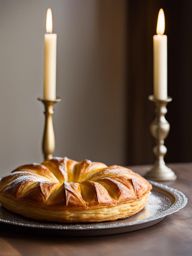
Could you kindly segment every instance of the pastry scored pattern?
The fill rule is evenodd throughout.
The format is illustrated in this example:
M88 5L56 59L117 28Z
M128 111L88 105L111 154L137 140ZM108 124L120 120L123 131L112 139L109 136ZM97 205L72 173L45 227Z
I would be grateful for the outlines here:
M23 215L38 219L38 214L37 210L39 211L40 219L43 219L44 210L51 214L55 216L49 219L62 221L81 221L81 219L87 221L107 220L129 216L142 209L146 201L151 188L149 182L139 175L127 168L115 165L109 166L102 163L94 162L87 160L79 162L70 159L66 158L55 158L45 161L41 164L33 164L20 166L9 175L3 178L0 182L0 201L5 208ZM26 214L23 209L27 207L31 208L31 214ZM119 209L124 209L123 216ZM66 218L66 212L70 213ZM17 204L20 204L19 210ZM103 218L101 212L105 215ZM96 214L94 217L90 214ZM44 219L49 220L47 216ZM134 206L131 210L131 205ZM58 211L55 214L54 210ZM35 205L37 209L34 209Z

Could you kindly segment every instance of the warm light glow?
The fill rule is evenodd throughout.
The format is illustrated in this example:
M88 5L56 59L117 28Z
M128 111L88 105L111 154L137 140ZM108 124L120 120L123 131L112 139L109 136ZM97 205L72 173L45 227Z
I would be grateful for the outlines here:
M158 35L163 35L165 30L165 17L163 9L160 9L159 11L157 23L157 28L156 30Z
M49 7L49 9L47 9L46 24L46 29L47 33L52 33L53 28L52 15L52 11Z

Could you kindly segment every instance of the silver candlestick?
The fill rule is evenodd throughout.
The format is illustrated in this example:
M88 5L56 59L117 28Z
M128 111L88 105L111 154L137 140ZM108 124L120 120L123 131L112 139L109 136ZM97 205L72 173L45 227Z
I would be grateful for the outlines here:
M164 100L161 100L157 99L153 96L149 96L149 100L155 103L156 109L155 114L156 112L156 116L150 127L151 132L152 136L156 139L156 145L153 150L156 158L155 162L152 168L145 176L146 178L158 181L168 181L177 179L175 174L171 169L166 166L164 159L165 154L167 153L167 149L165 145L164 146L164 141L168 134L170 129L170 126L168 122L165 117L166 112L167 114L167 109L166 107L168 103L172 101L171 97Z

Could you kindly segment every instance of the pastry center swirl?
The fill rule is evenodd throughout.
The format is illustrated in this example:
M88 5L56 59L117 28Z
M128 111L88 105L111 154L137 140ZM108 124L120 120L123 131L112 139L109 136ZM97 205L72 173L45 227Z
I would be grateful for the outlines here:
M41 164L34 164L21 166L15 170L1 181L0 193L11 194L18 199L27 198L33 201L42 202L46 205L56 205L61 204L67 206L87 207L93 205L115 205L127 201L135 200L146 194L150 189L150 184L139 175L124 167L115 165L111 166L108 166L102 163L94 162L87 160L79 162L65 158L55 158L50 160L45 161Z

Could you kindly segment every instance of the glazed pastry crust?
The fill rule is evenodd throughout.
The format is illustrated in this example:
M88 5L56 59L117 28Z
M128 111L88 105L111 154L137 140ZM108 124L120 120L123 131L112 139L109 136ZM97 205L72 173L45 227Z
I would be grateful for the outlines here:
M152 187L150 183L138 174L127 168L115 165L111 166L107 166L102 163L93 162L86 160L79 162L66 158L55 158L46 161L41 164L33 164L20 166L9 175L3 178L0 182L0 202L5 208L13 212L32 219L59 222L97 222L115 220L125 218L133 215L142 210L146 205L148 196Z

